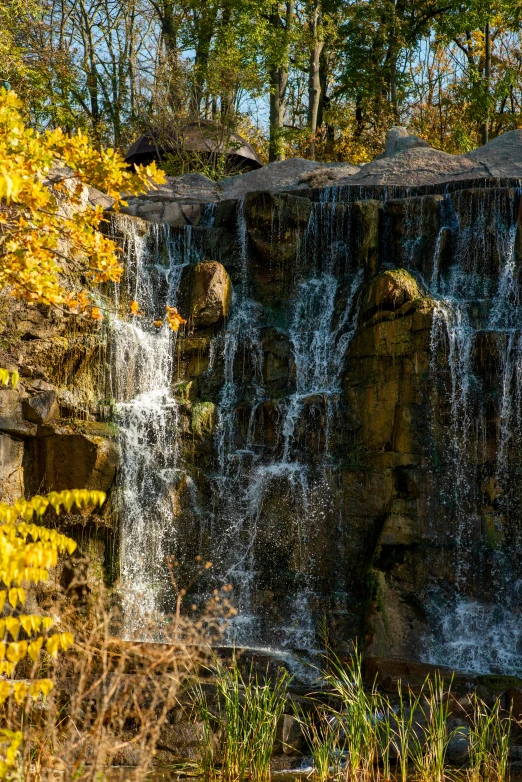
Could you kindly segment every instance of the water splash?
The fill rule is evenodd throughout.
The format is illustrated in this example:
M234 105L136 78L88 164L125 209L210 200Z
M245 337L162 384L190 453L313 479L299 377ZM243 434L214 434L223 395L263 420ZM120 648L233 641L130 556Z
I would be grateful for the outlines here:
M430 292L439 300L434 312L431 340L431 369L434 398L433 411L448 409L450 415L436 424L435 435L445 465L439 479L439 512L445 514L443 534L454 544L452 597L448 597L448 584L444 590L446 598L434 602L430 610L435 631L428 645L428 658L433 662L473 671L490 672L513 670L514 660L512 649L521 645L522 629L519 613L509 602L514 588L511 582L514 570L510 561L517 539L507 536L502 506L507 501L510 447L519 440L520 425L522 324L515 255L517 224L513 196L494 195L494 202L487 193L467 195L459 193L446 197L441 210L442 224L436 241ZM485 381L477 363L487 361L489 383L497 377L498 421L497 446L493 460L485 423L492 418L486 411ZM453 263L441 269L442 245L449 245ZM494 594L489 586L483 587L483 602L475 597L483 582L495 584ZM491 510L484 516L484 493L490 496ZM496 355L497 375L489 356Z
M120 567L121 590L124 614L124 633L127 638L157 640L159 625L152 632L149 625L161 618L161 604L167 581L165 561L167 543L176 535L171 492L180 468L178 439L170 434L179 428L179 409L171 391L174 369L175 334L165 324L158 329L152 321L162 318L166 303L174 304L182 270L192 259L191 231L171 235L167 228L151 224L144 233L136 220L118 220L118 230L123 232L128 261L123 288L127 300L136 299L147 315L142 319L115 318L110 327L110 345L112 353L111 386L115 403L115 419L118 426L121 454L118 503L121 528ZM160 246L167 249L166 264L160 263Z
M272 405L264 378L265 369L261 331L265 326L263 308L249 297L248 272L249 239L242 200L238 205L236 234L238 251L239 286L234 292L232 311L224 333L213 342L212 361L220 354L224 369L224 380L220 391L218 425L216 436L219 472L215 479L220 499L219 517L225 522L221 540L213 556L234 586L239 614L232 623L227 637L230 642L251 647L279 639L279 648L314 648L316 620L311 607L314 601L313 560L309 539L310 487L311 466L294 443L294 434L308 402L316 396L324 411L324 452L328 458L329 424L335 412L341 389L340 381L345 355L356 326L355 296L362 280L362 271L352 272L350 280L340 283L340 275L333 270L346 266L346 242L338 245L326 258L320 253L316 238L320 234L334 234L334 225L341 213L346 217L346 205L336 212L321 205L314 205L304 237L296 239L297 269L313 269L303 277L295 279L293 294L286 308L291 325L283 333L288 336L295 373L295 388L278 401L277 441L270 447L259 442L255 432L262 423L266 403ZM273 522L270 509L276 497L288 509L285 534L292 539L290 568L295 572L292 605L287 605L277 627L259 608L259 558L263 556L260 546ZM280 215L273 215L272 233L277 241ZM242 435L238 419L245 414L249 410L247 424ZM345 238L350 228L343 225Z

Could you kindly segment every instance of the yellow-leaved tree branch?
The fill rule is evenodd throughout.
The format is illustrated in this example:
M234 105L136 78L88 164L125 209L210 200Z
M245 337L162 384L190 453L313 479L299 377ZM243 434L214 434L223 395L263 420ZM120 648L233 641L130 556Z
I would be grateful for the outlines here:
M28 700L47 696L54 685L51 679L35 677L27 678L15 677L17 664L27 659L36 666L43 651L56 659L60 650L66 651L74 641L70 632L52 632L53 618L23 611L27 587L48 581L50 569L56 566L59 554L72 554L76 548L75 541L53 529L34 523L51 506L57 514L63 509L69 513L75 504L81 510L103 505L106 495L101 491L75 490L49 493L45 496L37 495L28 500L20 499L13 504L0 503L0 705L12 696L19 708L23 709ZM0 729L0 780L16 765L23 734L6 728Z
M0 97L0 288L10 288L13 295L31 304L43 303L64 308L72 312L83 312L100 319L101 313L87 290L83 290L73 281L83 275L92 284L119 280L123 271L116 243L99 230L104 219L103 206L88 203L86 186L98 188L112 198L114 211L126 204L123 194L136 195L165 181L164 174L154 165L130 169L120 154L111 149L99 149L93 146L87 136L80 132L68 136L59 128L41 134L25 125L21 115L21 104L15 93L1 88Z
M89 203L86 186L98 188L111 197L115 212L126 203L122 194L136 195L164 181L164 175L153 165L131 171L116 151L95 148L84 133L66 135L59 129L40 134L25 125L20 114L21 104L14 92L0 89L0 287L30 305L45 304L98 319L102 316L90 291L80 288L79 280L83 277L92 285L119 280L123 272L116 244L100 230L104 216L102 207ZM46 581L60 554L73 554L77 544L65 535L34 522L51 506L58 513L63 507L68 513L73 506L86 509L100 506L105 500L105 494L97 491L75 490L21 499L11 505L0 503L0 706L10 700L22 711L30 700L47 697L53 685L52 679L38 676L39 660L43 653L55 658L61 650L66 651L74 641L70 632L52 632L53 618L24 611L27 587ZM7 778L17 766L24 734L13 729L8 720L0 729L0 779ZM17 387L18 372L0 368L0 385ZM33 673L28 677L16 670L22 660L32 664Z

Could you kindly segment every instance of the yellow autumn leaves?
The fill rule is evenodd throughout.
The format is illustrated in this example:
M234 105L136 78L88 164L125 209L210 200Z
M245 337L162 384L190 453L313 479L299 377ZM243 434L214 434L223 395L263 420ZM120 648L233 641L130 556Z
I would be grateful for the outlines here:
M180 325L186 324L186 320L182 318L178 311L176 307L171 307L167 305L166 309L167 313L167 321L169 326L173 331L178 332Z
M28 500L20 499L11 505L0 502L0 581L4 588L0 590L0 688L0 705L12 697L21 709L28 699L49 695L54 683L48 678L28 680L14 678L17 664L26 659L36 664L44 650L55 659L61 651L66 651L75 641L70 632L49 632L55 623L51 617L20 612L26 601L26 590L23 584L36 584L48 580L50 568L56 565L59 553L74 553L76 542L55 530L33 523L34 516L41 517L50 506L57 513L63 508L69 513L75 504L79 510L101 506L105 500L105 494L98 491L77 490L50 493L46 495L37 495ZM0 779L4 779L15 766L22 738L21 733L2 729L0 733ZM12 611L6 615L8 607Z
M179 329L180 325L184 325L187 321L182 317L175 306L166 305L166 318L168 326L176 333ZM135 317L142 317L146 314L141 310L137 301L134 300L130 302L129 307L131 315ZM163 324L163 319L153 321L153 325L157 328L161 328Z
M0 89L0 288L10 288L13 294L31 304L42 303L66 308L74 312L85 312L98 319L102 316L87 291L74 290L64 279L68 264L89 279L92 284L119 280L123 271L115 242L100 231L104 207L89 205L86 185L100 188L114 200L113 208L117 211L124 202L122 193L135 195L164 181L164 174L156 169L155 164L131 171L117 151L94 148L82 132L66 136L60 128L41 134L25 126L20 113L21 105L15 93Z
M12 731L8 729L2 729L0 732L0 779L4 779L16 763L17 755L23 740L23 734L19 731ZM1 681L0 686L4 686Z
M18 371L9 372L9 371L0 367L0 385L8 386L10 380L13 388L17 387L19 380L19 375Z

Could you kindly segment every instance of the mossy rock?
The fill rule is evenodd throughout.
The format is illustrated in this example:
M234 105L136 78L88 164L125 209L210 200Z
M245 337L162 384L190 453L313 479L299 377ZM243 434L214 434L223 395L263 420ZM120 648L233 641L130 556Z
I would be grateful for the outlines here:
M193 434L201 438L211 435L213 430L215 411L215 403L206 401L204 402L195 402L192 407L191 416L191 429Z
M195 385L194 381L190 380L184 380L177 382L174 386L173 390L175 396L178 401L187 403L193 401L195 393Z
M488 674L480 676L477 680L478 684L486 688L491 692L496 693L500 693L505 691L508 689L518 687L522 687L522 678L516 676Z
M394 312L407 303L425 298L426 294L414 277L404 269L400 268L386 271L374 278L369 285L363 302L362 313L366 320L377 311L385 310Z

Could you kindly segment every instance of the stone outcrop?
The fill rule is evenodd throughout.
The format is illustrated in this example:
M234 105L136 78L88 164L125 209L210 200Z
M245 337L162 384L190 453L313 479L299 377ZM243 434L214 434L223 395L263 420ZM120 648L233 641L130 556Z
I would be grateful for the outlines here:
M229 275L223 265L215 261L202 261L195 265L187 267L180 284L179 301L180 313L189 321L190 327L198 328L214 325L223 321L229 314L231 303L232 289Z
M166 536L165 551L188 563L198 555L213 560L218 578L234 577L239 601L256 630L255 643L304 649L314 645L318 617L326 616L335 648L345 654L355 636L363 641L368 655L418 662L426 658L426 639L441 628L440 606L454 605L457 580L460 597L470 604L495 601L499 571L522 575L517 557L522 499L517 476L522 428L518 415L517 342L508 328L516 321L522 239L518 219L520 199L515 180L495 180L522 165L522 131L515 131L466 156L446 155L400 129L391 130L384 155L358 170L291 160L217 184L199 175L179 178L129 205L130 216L114 221L119 237L139 237L150 293L142 328L149 336L170 295L188 322L173 342L171 389L176 402L166 435L176 440L176 460L166 495L178 535ZM0 365L21 370L21 387L0 389L0 437L3 497L11 499L24 492L82 487L112 490L119 460L113 429L104 423L113 404L100 369L114 360L97 328L85 329L54 312L9 305ZM123 302L136 287L135 257L130 253ZM129 363L124 399L131 397L136 365ZM165 231L148 230L148 223L168 223ZM450 294L462 309L449 307ZM167 289L180 279L175 294Z
M393 127L387 133L384 153L360 167L347 162L324 163L295 158L271 163L260 169L214 182L201 174L188 174L177 177L167 177L167 182L142 196L129 198L124 212L150 221L178 227L199 225L206 205L217 202L244 198L249 194L259 192L277 193L306 191L310 189L350 185L374 187L393 186L398 188L426 186L455 181L522 176L522 131L516 130L508 132L494 139L486 145L466 154L454 155L432 148L427 142L402 127ZM95 194L91 199L93 203L98 203L100 196Z
M79 556L96 553L101 574L109 575L110 565L104 561L107 540L112 524L112 505L110 499L119 460L115 426L97 422L103 398L103 374L100 370L105 338L98 324L64 316L61 312L41 306L30 307L5 295L0 297L2 335L0 342L0 366L19 371L21 380L15 389L10 386L0 387L0 501L14 502L20 497L57 490L83 488L102 490L110 496L101 513L91 518L87 512L77 515L61 513L60 524L79 541ZM44 518L53 524L56 520Z
M404 127L392 127L386 134L385 151L381 157L388 157L407 150L418 147L429 148L430 146L427 142L415 135L410 135Z
M348 177L359 171L359 167L346 163L321 163L298 158L274 162L259 169L240 176L231 177L221 181L219 185L224 198L231 199L239 199L253 192L272 192L291 191L313 187L319 187L335 185L339 179Z

